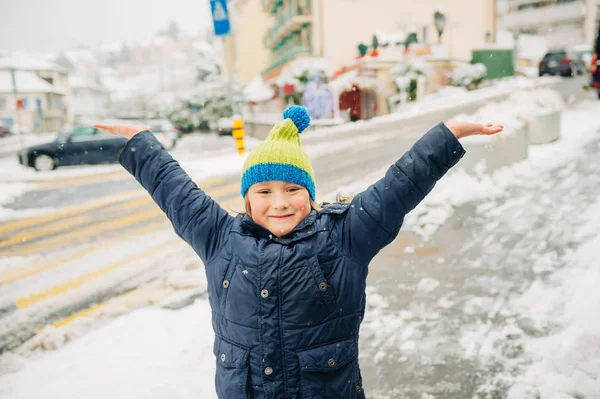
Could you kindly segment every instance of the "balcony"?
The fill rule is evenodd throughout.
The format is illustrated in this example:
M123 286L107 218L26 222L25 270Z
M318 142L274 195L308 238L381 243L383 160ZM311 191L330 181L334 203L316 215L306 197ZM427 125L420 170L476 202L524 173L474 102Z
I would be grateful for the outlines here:
M586 6L583 2L577 1L572 2L560 3L544 7L522 9L518 11L509 12L499 19L499 28L506 29L511 31L528 30L534 30L541 27L558 25L581 22L586 17Z
M263 75L265 75L299 56L305 55L309 56L312 55L312 51L310 47L304 44L300 44L280 49L280 50L273 54L273 59L270 65L263 71Z
M275 22L272 28L267 33L264 38L264 43L267 48L274 48L280 43L282 39L288 36L293 32L299 30L312 22L312 17L309 11L301 7L293 6L287 6L279 15L275 17Z
M276 4L281 5L283 2L283 0L262 0L262 6L264 11L270 13L273 9Z

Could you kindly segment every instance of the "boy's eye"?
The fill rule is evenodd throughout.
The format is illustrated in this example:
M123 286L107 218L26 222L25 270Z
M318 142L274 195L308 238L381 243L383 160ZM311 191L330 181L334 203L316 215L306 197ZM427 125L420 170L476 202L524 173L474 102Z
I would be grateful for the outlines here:
M289 190L288 191L294 192L299 190L299 188L297 187L291 187L287 189Z
M260 194L267 194L270 192L267 190L261 190L257 192Z

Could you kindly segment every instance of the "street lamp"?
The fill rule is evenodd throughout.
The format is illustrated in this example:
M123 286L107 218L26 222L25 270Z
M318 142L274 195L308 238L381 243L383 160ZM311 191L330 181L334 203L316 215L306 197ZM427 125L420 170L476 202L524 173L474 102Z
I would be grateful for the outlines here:
M441 39L443 31L445 27L446 21L446 16L439 10L434 13L434 22L436 29L438 33L438 43L442 44L441 43Z

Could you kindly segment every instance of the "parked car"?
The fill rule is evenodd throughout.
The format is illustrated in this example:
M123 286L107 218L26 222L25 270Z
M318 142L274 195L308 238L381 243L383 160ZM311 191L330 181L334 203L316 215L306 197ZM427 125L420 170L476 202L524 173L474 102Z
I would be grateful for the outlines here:
M1 120L0 121L0 138L5 137L11 134L12 133L10 128L7 123Z
M169 120L165 119L158 119L156 120L148 120L144 122L144 124L152 126L152 131L157 137L157 138L165 150L169 150L173 149L177 141L180 136L180 133L176 127Z
M220 118L217 122L217 132L219 136L223 136L232 135L233 118Z
M542 76L546 74L552 75L571 76L580 75L584 74L586 70L585 63L581 55L562 49L551 51L545 54L544 58L539 62L539 76Z
M590 73L591 71L591 86L597 90L597 95L600 100L600 65L598 57L600 56L600 26L599 26L594 46L594 51L592 57Z
M119 155L128 140L122 137L109 134L90 126L80 126L73 130L60 133L53 142L28 147L18 153L19 162L24 166L31 167L39 171L47 171L52 170L59 166L108 163L117 161Z

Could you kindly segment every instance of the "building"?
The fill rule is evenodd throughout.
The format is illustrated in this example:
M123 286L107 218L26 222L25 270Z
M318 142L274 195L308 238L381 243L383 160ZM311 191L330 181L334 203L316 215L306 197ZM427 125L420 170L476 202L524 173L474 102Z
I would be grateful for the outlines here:
M598 0L498 0L498 28L512 33L517 37L522 34L544 38L548 48L566 47L578 45L583 43L591 45L594 39L598 4Z
M281 82L280 75L294 63L315 60L326 60L332 73L356 63L363 63L362 71L353 71L362 75L362 81L371 84L374 79L384 82L391 80L390 68L402 58L403 50L398 47L395 53L391 54L392 46L386 48L387 55L374 61L354 61L359 54L358 48L359 44L370 46L374 36L405 37L413 31L420 44L441 49L436 56L447 60L470 62L472 49L495 41L496 0L424 0L412 3L395 0L240 0L235 6L245 24L237 26L232 19L234 42L244 42L244 52L239 45L235 57L238 70L246 69L249 76L259 72L267 85L277 85ZM393 93L383 91L375 101L371 94L367 96L376 114L387 113L386 98ZM445 15L445 27L440 39L435 25L434 14L438 10ZM364 115L373 115L372 111Z
M68 81L71 98L73 120L75 124L103 119L108 115L109 99L109 93L102 83L99 62L96 56L90 50L83 49L79 50L62 51L56 58L56 64L68 71L69 76Z
M17 54L0 58L0 118L6 121L11 126L18 124L24 131L59 131L65 124L72 123L72 115L70 111L70 103L67 71L56 65L21 54ZM12 75L14 79L16 89L13 84Z
M256 12L256 3L261 3L263 13L269 16L270 25L263 25L264 17L253 23L234 29L237 41L242 35L252 50L245 53L237 53L238 64L247 65L247 58L263 58L254 56L253 50L257 50L256 37L263 35L262 45L269 50L269 58L262 74L269 78L277 68L299 57L315 56L327 59L334 70L346 64L357 52L357 46L361 43L369 44L372 37L377 31L390 32L417 30L425 43L437 43L438 39L433 14L440 6L444 11L447 22L441 42L447 46L450 57L470 59L471 49L490 41L495 25L495 0L425 0L418 3L407 4L394 0L241 0L241 14L250 9ZM249 17L243 15L244 21Z
M270 50L263 43L264 35L272 24L272 20L271 15L263 10L262 0L238 0L237 2L233 2L229 5L232 33L232 41L233 53L231 59L234 74L243 82L247 84L263 72L270 59ZM225 38L226 43L231 38Z

